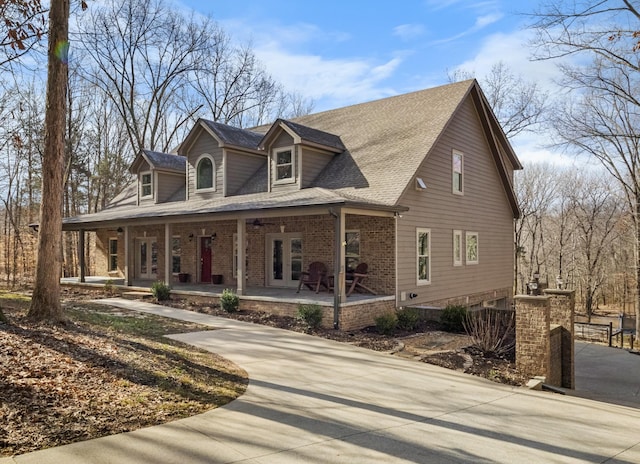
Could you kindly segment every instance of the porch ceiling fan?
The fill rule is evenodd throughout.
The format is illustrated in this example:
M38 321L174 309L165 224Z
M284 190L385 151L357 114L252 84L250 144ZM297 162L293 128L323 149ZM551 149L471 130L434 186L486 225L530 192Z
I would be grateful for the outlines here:
M261 221L260 219L256 218L251 223L252 227L255 229L262 227L263 227L266 225L275 225L275 223L265 222Z

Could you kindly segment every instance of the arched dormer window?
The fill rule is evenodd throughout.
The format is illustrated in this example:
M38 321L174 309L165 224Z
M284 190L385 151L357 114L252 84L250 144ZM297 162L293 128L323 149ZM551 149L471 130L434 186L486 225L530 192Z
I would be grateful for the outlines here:
M213 158L209 155L202 155L198 160L196 164L196 190L215 190L214 176L215 166Z

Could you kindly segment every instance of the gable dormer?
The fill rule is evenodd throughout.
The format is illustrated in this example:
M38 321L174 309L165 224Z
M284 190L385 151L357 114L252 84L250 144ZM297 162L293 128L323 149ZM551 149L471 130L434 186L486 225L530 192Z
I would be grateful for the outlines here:
M179 152L186 157L187 161L186 169L187 199L210 199L227 196L235 193L266 162L264 154L256 148L263 135L251 131L203 119L199 119L180 147Z
M345 148L339 136L278 118L260 142L259 147L267 153L269 162L268 173L270 190L289 189L299 189L312 186L317 176L332 159L335 155L344 152Z
M185 173L186 159L182 156L146 150L141 150L128 170L137 177L137 204L152 204L183 200L185 187Z

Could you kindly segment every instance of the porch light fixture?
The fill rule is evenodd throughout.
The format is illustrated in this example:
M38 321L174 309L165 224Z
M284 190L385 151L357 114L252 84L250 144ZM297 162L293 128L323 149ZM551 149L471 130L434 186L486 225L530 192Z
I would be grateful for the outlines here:
M211 241L214 241L216 239L217 235L214 231L211 235Z
M118 236L122 236L123 232L123 228L122 227L118 227L116 231Z
M194 237L194 234L192 233L190 233L188 237L190 242L192 242Z

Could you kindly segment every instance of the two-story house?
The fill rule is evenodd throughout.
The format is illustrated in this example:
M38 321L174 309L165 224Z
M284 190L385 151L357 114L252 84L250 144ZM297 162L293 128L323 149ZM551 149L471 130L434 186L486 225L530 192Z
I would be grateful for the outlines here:
M403 306L509 304L512 297L514 252L513 220L520 215L513 189L513 171L522 168L477 82L471 80L286 120L248 130L200 119L173 155L142 150L130 167L137 180L101 212L65 219L64 231L95 232L98 275L123 277L125 285L160 279L179 289L181 279L216 292L211 282L235 289L245 307L269 307L293 312L301 296L315 298L326 309L326 324L346 329L368 325L381 313ZM313 262L325 262L334 293L296 292L301 274ZM366 287L373 293L366 298L350 298L345 280L359 263L367 263ZM283 288L285 297L260 300L260 293Z

